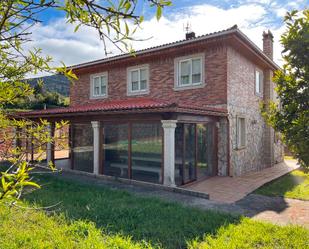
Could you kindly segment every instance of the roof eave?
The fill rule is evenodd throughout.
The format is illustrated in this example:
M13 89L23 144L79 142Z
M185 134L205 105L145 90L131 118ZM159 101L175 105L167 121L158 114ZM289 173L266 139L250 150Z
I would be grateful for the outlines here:
M272 69L277 70L281 70L281 67L278 65L263 52L259 47L246 36L243 32L238 29L237 29L235 33L239 35L240 35L240 37L244 39L255 52L256 53L261 57L262 57L262 59L266 61L268 65L272 67Z
M200 115L221 116L227 116L227 112L218 111L214 110L200 109L188 108L173 106L166 106L168 107L146 108L137 109L117 110L113 110L105 111L101 110L93 111L71 112L55 113L42 113L40 114L22 113L21 117L32 119L37 119L41 118L46 119L51 118L49 119L56 118L68 118L77 116L94 115L102 115L128 114L151 113L168 113L166 112L183 113Z
M156 47L135 52L135 56L142 55L150 53L159 51L161 50L170 48L184 45L205 40L222 36L230 34L235 33L237 29L232 29L228 30L212 34L205 36L198 37L194 39L184 40L178 43L173 43L166 45ZM125 54L109 58L102 59L94 61L84 63L77 65L69 66L68 69L78 69L102 63L106 63L131 57L133 56L132 54L128 53L129 54Z

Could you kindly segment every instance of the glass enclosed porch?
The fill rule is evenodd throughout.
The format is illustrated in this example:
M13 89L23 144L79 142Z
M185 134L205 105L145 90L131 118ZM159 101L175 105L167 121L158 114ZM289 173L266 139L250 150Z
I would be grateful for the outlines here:
M216 122L186 122L173 120L140 121L116 122L118 121L108 122L95 121L89 122L75 122L70 124L70 159L65 161L63 160L55 160L56 166L65 167L64 163L70 164L65 166L75 170L140 181L163 184L173 186L180 186L196 180L203 179L216 174L217 162L217 133Z

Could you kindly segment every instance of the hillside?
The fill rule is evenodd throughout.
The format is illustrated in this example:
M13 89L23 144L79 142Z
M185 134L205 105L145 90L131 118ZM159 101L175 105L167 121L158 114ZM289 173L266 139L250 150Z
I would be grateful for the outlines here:
M56 75L47 76L36 78L28 79L27 81L30 85L34 87L37 83L38 80L42 80L44 83L43 89L44 89L50 92L56 92L66 97L70 96L69 95L70 82L68 80L65 76L58 74Z

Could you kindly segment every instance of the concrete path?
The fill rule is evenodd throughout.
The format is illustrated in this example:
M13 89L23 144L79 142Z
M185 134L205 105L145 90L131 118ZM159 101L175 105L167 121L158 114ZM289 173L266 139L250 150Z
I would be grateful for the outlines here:
M257 172L251 172L239 177L222 177L218 176L210 178L200 182L195 183L185 186L185 188L196 191L208 193L210 200L225 203L233 203L243 198L247 195L252 192L266 183L286 174L300 166L293 160L286 160L285 162L277 164L273 167L267 168Z
M309 201L304 201L279 197L271 197L259 195L251 194L234 204L244 210L244 215L245 215L257 220L261 220L281 225L295 224L304 226L309 229Z

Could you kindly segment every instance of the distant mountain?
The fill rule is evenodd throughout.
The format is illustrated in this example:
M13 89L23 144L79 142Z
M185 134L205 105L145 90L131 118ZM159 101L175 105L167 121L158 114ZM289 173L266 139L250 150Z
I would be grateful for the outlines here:
M42 80L44 83L44 89L51 92L56 92L64 96L68 97L69 95L70 83L68 79L63 75L58 74L56 75L46 76L37 78L27 79L27 81L32 87L36 85L38 80Z

